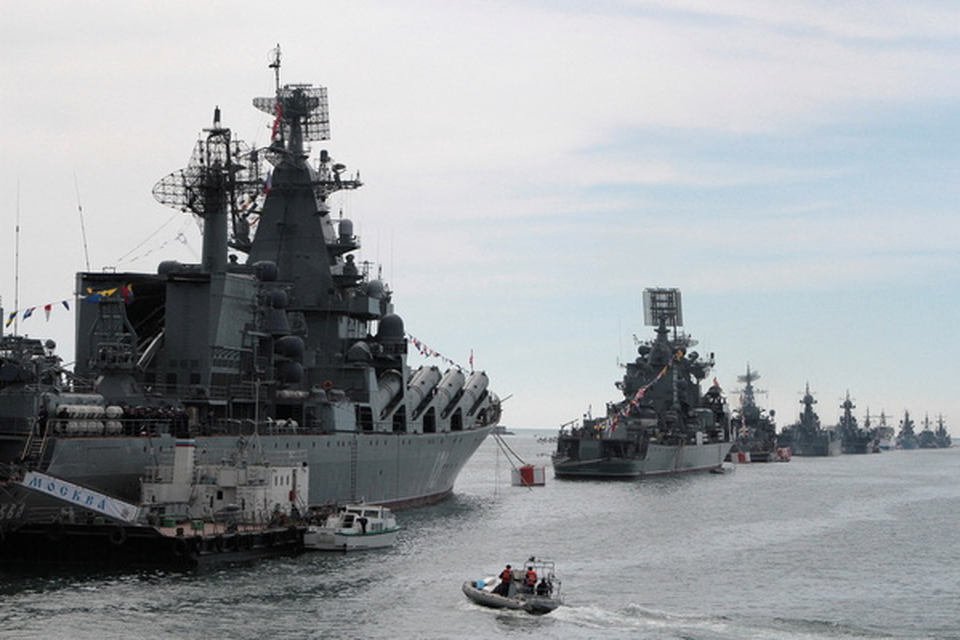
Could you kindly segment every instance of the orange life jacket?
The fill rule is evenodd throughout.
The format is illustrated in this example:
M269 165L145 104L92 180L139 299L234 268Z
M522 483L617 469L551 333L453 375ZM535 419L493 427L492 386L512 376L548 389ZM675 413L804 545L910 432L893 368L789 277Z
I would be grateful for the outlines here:
M535 571L531 569L526 572L526 583L528 586L532 586L536 585L537 581L537 575Z
M505 569L501 572L500 577L501 581L508 583L512 581L512 570L508 569Z

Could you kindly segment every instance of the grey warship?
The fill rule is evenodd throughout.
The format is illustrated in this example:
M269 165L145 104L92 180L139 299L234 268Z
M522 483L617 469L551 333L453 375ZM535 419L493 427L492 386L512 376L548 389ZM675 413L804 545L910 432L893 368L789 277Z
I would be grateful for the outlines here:
M778 437L774 420L775 410L766 411L757 404L756 391L753 382L760 378L760 374L748 366L745 375L738 376L738 381L745 384L740 394L740 408L734 414L731 420L732 431L735 437L735 441L728 458L740 462L770 462L790 459L777 448Z
M924 449L947 448L952 446L952 440L947 431L945 426L945 422L942 415L938 416L935 430L928 415L926 414L922 423L923 428L917 438L917 442L918 448Z
M617 385L625 398L607 404L605 417L585 418L581 426L564 425L560 431L552 458L555 475L559 478L636 478L720 469L731 447L728 413L721 389L716 382L701 396L701 383L714 364L713 355L705 359L690 349L696 342L677 330L683 325L680 310L680 292L675 289L646 289L644 295L646 325L656 326L656 339L639 344L637 360L627 364L623 378Z
M899 449L905 449L910 450L919 448L919 439L914 428L914 422L910 416L909 410L904 410L904 419L900 421L900 429L896 438L896 447Z
M139 498L140 480L148 466L169 463L179 438L195 438L199 460L227 459L240 443L253 443L275 464L297 462L309 466L309 496L314 504L363 500L399 508L436 502L448 497L463 466L499 421L500 402L483 371L407 365L408 337L389 288L373 267L354 258L361 245L350 220L332 216L331 195L362 186L358 173L353 176L323 148L313 161L309 143L330 139L326 87L280 83L279 48L271 65L275 76L274 96L254 99L254 106L273 117L273 136L268 147L251 150L221 125L219 108L198 141L188 166L163 178L153 190L158 201L197 216L203 230L201 263L161 262L156 272L81 272L76 277L76 361L73 372L64 369L52 343L11 334L0 338L0 517L22 517L31 499L17 490L17 475L33 468L131 501Z
M851 399L848 391L844 400L841 404L842 414L837 428L841 438L841 448L843 454L854 454L875 453L880 451L879 438L877 431L869 427L869 417L863 427L859 426L856 417L852 414L856 406Z
M820 419L813 407L817 403L807 383L803 397L800 402L804 406L798 421L792 425L783 429L780 435L779 441L780 447L789 447L792 455L801 456L836 456L842 454L842 442L837 432L833 429L826 429L821 426Z
M952 446L952 439L946 429L944 418L943 418L942 413L938 418L937 424L936 437L937 446L940 448L948 448Z
M895 428L887 424L885 412L881 411L876 431L878 439L878 445L882 451L895 448L895 439L896 433ZM865 421L870 421L869 413Z

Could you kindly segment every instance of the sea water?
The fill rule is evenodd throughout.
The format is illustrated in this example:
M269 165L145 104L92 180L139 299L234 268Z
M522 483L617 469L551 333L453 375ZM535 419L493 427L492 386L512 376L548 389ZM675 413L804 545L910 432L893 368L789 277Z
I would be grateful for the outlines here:
M960 449L906 451L828 458L796 458L789 463L745 464L724 475L707 474L642 481L560 481L549 471L550 433L519 430L502 441L526 463L547 466L547 486L530 488L511 486L512 457L493 438L486 440L460 476L453 498L440 505L397 514L405 529L394 549L344 554L314 553L229 567L184 572L0 574L0 638L250 638L651 638L655 639L810 638L960 638ZM463 581L497 574L507 562L518 566L532 554L556 561L566 605L544 617L485 609L468 601L459 590Z

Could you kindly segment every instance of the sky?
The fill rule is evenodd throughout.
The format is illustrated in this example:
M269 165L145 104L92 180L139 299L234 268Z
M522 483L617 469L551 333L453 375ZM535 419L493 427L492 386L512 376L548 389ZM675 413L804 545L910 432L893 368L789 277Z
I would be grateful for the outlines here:
M760 372L758 401L784 426L796 421L802 390L809 384L824 424L835 424L846 392L856 402L858 418L883 412L894 427L907 409L917 421L942 414L952 435L960 437L960 221L960 5L939 0L879 1L536 0L299 2L0 2L0 260L0 294L6 312L38 307L34 315L4 329L57 340L60 355L72 360L73 318L59 303L74 300L75 272L87 269L153 271L162 259L198 262L201 244L194 219L155 202L150 190L164 176L187 165L194 143L219 105L223 124L252 146L269 143L271 117L252 108L251 98L272 95L271 49L282 46L282 82L324 85L329 91L331 141L315 145L360 174L365 187L334 199L335 211L353 220L363 246L359 258L378 262L408 333L462 366L485 370L504 405L503 424L513 428L555 428L622 398L614 384L652 329L643 325L642 292L647 287L676 287L682 291L684 327L717 362L712 372L734 406L746 366ZM414 355L411 365L444 363Z

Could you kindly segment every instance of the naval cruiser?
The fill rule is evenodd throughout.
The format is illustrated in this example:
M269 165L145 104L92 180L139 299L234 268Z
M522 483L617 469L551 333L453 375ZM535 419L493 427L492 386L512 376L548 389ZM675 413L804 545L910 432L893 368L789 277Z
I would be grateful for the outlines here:
M617 385L624 396L622 400L608 403L605 417L585 418L580 426L565 425L560 431L555 452L552 457L555 475L560 478L635 478L720 469L732 445L727 407L717 380L702 396L701 383L715 363L713 353L706 359L690 348L697 343L681 331L680 292L676 289L648 289L643 293L646 325L656 326L656 339L639 343L637 360L627 364L623 379Z
M279 49L271 65L275 76L274 95L252 101L273 119L271 142L264 148L250 149L222 125L219 108L196 144L188 166L165 177L153 188L157 201L198 217L203 233L202 259L197 265L163 260L154 272L80 272L76 277L76 361L72 372L65 369L51 342L11 334L0 337L0 519L25 516L33 504L15 480L32 469L122 498L137 501L145 468L170 463L179 439L195 439L198 460L212 463L232 457L239 447L254 448L272 464L304 464L310 471L292 479L294 485L307 479L311 504L364 500L398 508L436 502L448 497L463 466L500 420L500 400L489 388L486 373L458 367L407 366L408 336L393 303L393 292L371 265L354 258L360 244L350 219L332 216L330 195L362 186L325 148L313 159L309 143L330 139L326 87L280 83Z

